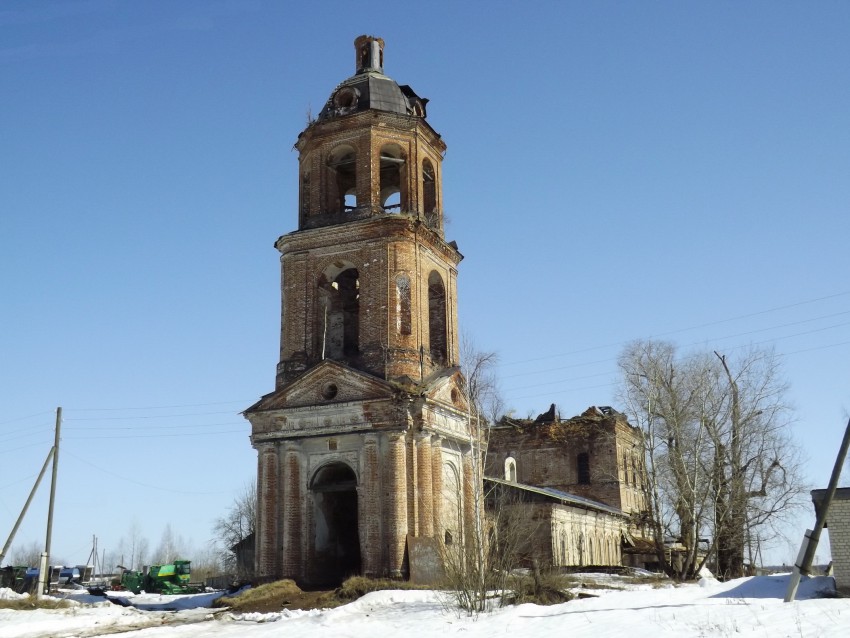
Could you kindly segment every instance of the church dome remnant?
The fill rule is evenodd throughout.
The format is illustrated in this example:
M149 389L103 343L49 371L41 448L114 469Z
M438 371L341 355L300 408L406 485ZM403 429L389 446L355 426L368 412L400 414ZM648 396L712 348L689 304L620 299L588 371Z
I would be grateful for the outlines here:
M384 39L363 35L357 38L354 43L356 55L356 73L342 82L334 89L318 117L319 122L372 109L387 112L424 118L426 114L425 107L428 100L420 98L408 85L400 85L383 73Z

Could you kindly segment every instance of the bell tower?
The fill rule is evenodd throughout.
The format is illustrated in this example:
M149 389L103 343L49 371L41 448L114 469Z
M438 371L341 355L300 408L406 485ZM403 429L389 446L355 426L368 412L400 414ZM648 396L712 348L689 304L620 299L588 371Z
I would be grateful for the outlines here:
M442 158L447 146L426 121L426 100L383 74L384 41L363 35L355 40L356 73L336 87L318 116L298 137L300 187L298 231L283 236L275 243L282 256L282 295L281 348L277 382L279 388L319 361L331 359L388 380L404 377L420 382L437 369L457 363L456 266L462 258L455 245L444 242L441 183Z
M256 556L258 575L290 577L307 582L330 582L350 573L403 576L409 572L407 545L410 538L460 539L472 510L463 497L471 475L463 384L458 371L457 267L462 258L455 243L444 241L441 179L445 143L426 120L426 100L384 74L384 40L362 35L355 40L355 73L335 88L319 114L298 137L299 202L297 230L280 237L274 245L281 254L281 336L275 390L244 412L252 425L252 444L258 451L258 521Z

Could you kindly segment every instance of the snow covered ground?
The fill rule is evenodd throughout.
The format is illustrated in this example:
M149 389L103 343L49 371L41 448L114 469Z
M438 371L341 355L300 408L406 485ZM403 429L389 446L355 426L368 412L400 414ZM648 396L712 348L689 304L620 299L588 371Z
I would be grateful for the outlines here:
M788 575L745 578L721 584L708 578L696 584L655 588L648 585L629 586L626 590L585 590L600 596L553 606L519 605L469 619L447 608L444 595L430 591L387 591L373 593L337 609L238 615L196 607L204 602L203 594L191 597L135 596L133 602L148 609L167 608L181 611L140 610L107 603L80 603L69 609L25 611L0 610L0 638L82 638L122 632L129 638L259 638L284 635L288 638L311 638L332 637L369 638L401 634L423 638L456 635L471 638L501 636L545 638L627 636L631 638L689 637L746 635L779 638L787 636L821 638L850 636L850 599L821 598L819 593L833 590L832 578L804 579L794 603L782 603ZM0 590L0 597L14 595L8 590Z

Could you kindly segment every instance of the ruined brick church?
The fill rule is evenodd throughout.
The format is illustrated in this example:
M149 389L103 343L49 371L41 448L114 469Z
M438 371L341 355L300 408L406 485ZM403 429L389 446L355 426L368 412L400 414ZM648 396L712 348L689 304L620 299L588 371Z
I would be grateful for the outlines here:
M316 119L298 136L299 170L298 229L279 238L274 245L281 254L281 335L275 389L244 412L252 427L251 441L258 454L258 495L254 558L257 576L292 578L300 582L331 583L351 574L399 577L409 576L409 546L414 538L436 539L443 543L462 542L473 523L473 451L467 429L467 404L458 367L457 268L462 257L456 245L443 237L442 161L447 146L426 120L427 100L384 74L384 41L363 35L355 40L355 74L337 85ZM606 517L612 544L626 526L620 508L593 509L592 517ZM518 446L508 436L501 460ZM582 503L579 514L587 515L587 503ZM605 559L619 560L618 550Z
M275 390L244 412L252 427L251 441L258 453L258 516L255 549L256 570L260 576L284 576L307 582L330 582L352 573L401 577L407 573L407 535L460 539L473 512L467 495L472 475L471 450L466 432L465 404L458 372L457 267L462 258L455 244L444 239L441 181L445 144L426 120L426 100L383 73L384 41L363 35L355 41L356 73L336 87L319 115L298 137L300 195L297 230L279 238L274 246L281 252L282 286L281 346Z

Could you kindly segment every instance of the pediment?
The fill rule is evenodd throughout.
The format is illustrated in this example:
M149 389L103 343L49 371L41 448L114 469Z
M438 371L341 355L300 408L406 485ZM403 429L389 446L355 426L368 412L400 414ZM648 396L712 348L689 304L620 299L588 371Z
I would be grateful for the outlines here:
M424 396L433 401L450 405L459 410L465 411L469 408L465 390L465 384L463 376L457 368L450 368L439 372L422 384L422 389Z
M381 379L354 369L333 360L325 360L312 368L299 377L280 389L264 397L257 403L246 410L246 413L267 411L295 407L328 405L353 401L389 398L393 397L393 388Z

